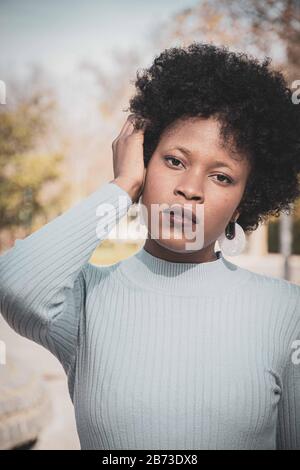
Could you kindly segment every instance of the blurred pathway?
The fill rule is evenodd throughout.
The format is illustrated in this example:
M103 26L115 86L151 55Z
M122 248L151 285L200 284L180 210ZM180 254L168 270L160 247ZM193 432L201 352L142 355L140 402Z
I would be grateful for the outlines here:
M34 448L43 450L50 449L80 449L79 441L76 429L75 419L73 405L69 396L67 385L67 377L59 361L49 352L45 348L30 341L14 332L8 325L0 314L0 339L6 343L6 347L7 353L21 358L25 362L42 377L52 403L52 418L47 426L40 435L40 437ZM1 368L6 366L0 365Z

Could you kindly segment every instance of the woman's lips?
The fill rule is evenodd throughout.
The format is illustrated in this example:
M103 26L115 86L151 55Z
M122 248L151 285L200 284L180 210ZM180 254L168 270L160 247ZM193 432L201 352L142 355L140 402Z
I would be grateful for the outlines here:
M174 209L167 209L163 212L171 215L174 216L175 221L175 217L179 220L181 221L183 217L184 222L186 219L189 223L192 222L192 224L197 224L199 223L199 219L196 213L191 209L180 206L181 211L180 209L179 211L177 207Z
M187 217L182 217L178 215L175 216L173 213L168 212L164 212L165 215L168 215L171 225L177 225L184 226L186 223L188 227L192 222L192 226L194 226L196 225L194 221Z

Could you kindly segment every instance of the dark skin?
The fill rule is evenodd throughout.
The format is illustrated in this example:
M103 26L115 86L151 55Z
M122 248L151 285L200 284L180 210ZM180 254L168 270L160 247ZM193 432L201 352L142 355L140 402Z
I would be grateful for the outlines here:
M152 205L165 203L171 206L175 204L186 205L194 210L199 204L204 205L204 242L202 248L197 250L186 250L186 243L192 239L186 239L179 226L171 228L171 235L170 239L151 238L151 219L149 214L148 221L148 237L143 248L153 256L173 262L198 263L213 261L217 259L214 249L215 242L225 229L229 221L236 221L239 215L238 207L244 192L248 176L250 172L250 165L246 159L234 157L221 145L219 130L220 123L213 119L190 118L178 121L165 131L161 137L159 143L148 164L141 202L147 207L148 215ZM179 150L172 150L177 146L183 146L191 151L191 155L186 155ZM230 166L230 168L213 164L215 160L220 160ZM174 238L175 229L181 231L182 236L178 239ZM163 160L166 156L176 157L167 160ZM229 184L228 177L234 184ZM160 235L161 231L161 218L160 223Z

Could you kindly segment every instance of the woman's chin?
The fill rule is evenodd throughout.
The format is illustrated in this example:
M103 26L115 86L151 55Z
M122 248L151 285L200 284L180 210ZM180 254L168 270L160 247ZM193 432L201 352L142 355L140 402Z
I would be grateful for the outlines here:
M165 249L178 253L193 253L202 249L204 247L202 246L198 246L197 247L194 242L189 241L185 239L180 240L172 238L170 239L155 239L155 242L159 245ZM191 248L191 244L196 246L194 247L195 248Z

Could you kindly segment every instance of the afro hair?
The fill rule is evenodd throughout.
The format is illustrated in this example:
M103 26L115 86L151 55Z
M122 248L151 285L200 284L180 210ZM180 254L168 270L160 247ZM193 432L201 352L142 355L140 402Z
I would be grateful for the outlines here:
M144 128L144 165L147 166L164 130L178 119L193 117L216 118L220 124L220 135L224 146L229 147L231 152L249 160L251 169L242 199L239 205L240 216L237 220L246 233L254 230L271 216L279 217L281 211L290 214L291 206L300 195L299 179L300 163L300 107L293 103L292 94L282 73L269 68L271 57L265 57L262 63L256 58L245 53L232 52L225 46L218 46L211 44L193 42L185 47L173 47L165 50L156 56L151 66L146 69L138 70L134 82L137 92L129 101L130 106L126 110L134 114L134 125L136 129Z

